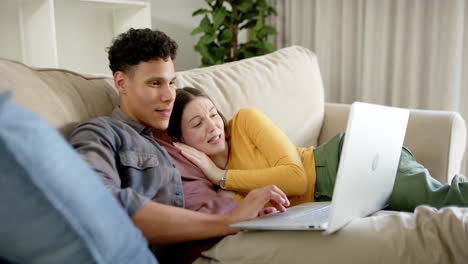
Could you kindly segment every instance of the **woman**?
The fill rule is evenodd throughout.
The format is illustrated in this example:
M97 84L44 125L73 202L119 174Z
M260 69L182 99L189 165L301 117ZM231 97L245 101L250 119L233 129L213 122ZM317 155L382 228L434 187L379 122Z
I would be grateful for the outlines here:
M178 89L168 130L169 135L179 142L174 145L180 149L182 154L200 168L210 180L221 188L230 191L235 200L241 200L244 194L255 188L271 184L275 184L287 194L292 205L304 202L331 200L344 137L344 133L339 134L317 148L296 148L279 128L263 114L254 108L243 108L227 123L206 94L194 88ZM403 147L394 187L389 203L389 209L411 211L418 205L425 204L440 208L449 205L468 206L468 184L462 175L455 176L451 185L445 185L432 178L424 167L416 162L411 152Z

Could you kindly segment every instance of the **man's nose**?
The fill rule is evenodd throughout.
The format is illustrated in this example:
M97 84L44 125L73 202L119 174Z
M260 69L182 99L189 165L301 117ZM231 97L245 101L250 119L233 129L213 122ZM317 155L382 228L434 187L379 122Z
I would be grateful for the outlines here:
M170 102L175 100L175 89L173 88L169 85L164 85L163 89L161 91L161 100L164 102Z

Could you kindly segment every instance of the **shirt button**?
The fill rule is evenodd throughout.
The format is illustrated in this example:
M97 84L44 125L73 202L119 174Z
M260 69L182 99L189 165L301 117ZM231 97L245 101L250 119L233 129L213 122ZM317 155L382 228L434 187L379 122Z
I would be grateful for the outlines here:
M182 193L179 192L174 193L178 196Z
M176 168L175 164L172 164L173 168Z

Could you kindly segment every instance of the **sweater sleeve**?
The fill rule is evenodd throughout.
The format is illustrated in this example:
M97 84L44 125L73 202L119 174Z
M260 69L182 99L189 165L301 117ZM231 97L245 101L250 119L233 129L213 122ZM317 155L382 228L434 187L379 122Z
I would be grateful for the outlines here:
M232 137L235 133L239 133L244 141L240 142L235 142L231 141L231 148L237 148L236 153L249 152L257 156L263 157L268 165L267 168L255 168L255 160L244 160L252 164L245 167L251 169L229 169L227 174L226 183L227 189L245 193L253 189L268 185L276 185L285 192L288 196L295 195L301 195L305 193L307 188L307 177L299 155L295 146L291 143L289 139L271 120L259 111L253 108L245 108L240 110L230 123Z

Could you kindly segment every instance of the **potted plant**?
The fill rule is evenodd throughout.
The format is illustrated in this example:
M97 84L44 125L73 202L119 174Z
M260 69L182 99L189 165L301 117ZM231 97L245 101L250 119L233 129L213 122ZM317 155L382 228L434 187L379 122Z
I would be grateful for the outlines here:
M194 49L202 55L202 66L206 66L239 60L272 52L274 48L272 44L268 42L267 37L277 33L274 28L264 23L266 18L272 15L277 15L276 10L268 4L266 0L205 0L209 8L202 8L193 12L192 16L204 15L198 27L192 31L191 35L203 33ZM239 43L239 33L243 30L248 30L248 40L244 43Z

